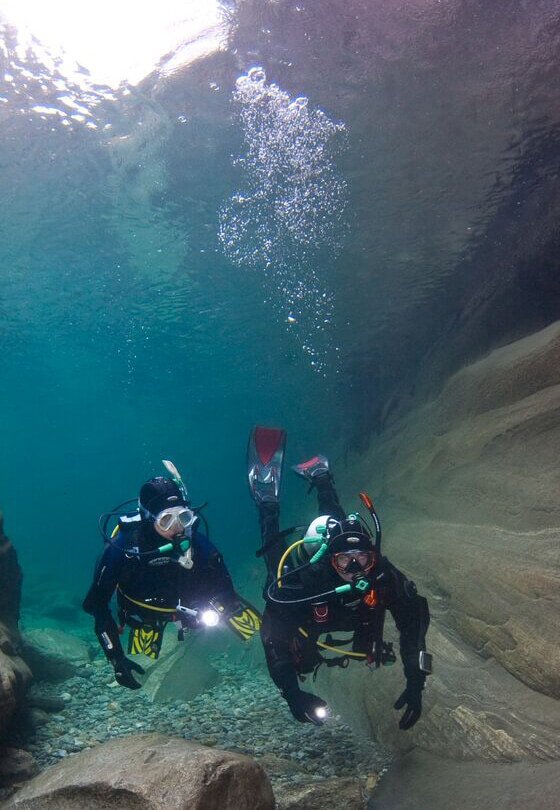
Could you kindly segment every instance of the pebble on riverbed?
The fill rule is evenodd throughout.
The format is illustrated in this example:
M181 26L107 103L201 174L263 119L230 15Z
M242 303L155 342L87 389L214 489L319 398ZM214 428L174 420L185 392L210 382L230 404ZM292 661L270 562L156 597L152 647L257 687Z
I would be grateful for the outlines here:
M335 717L320 728L295 722L265 671L244 669L221 656L211 663L223 676L217 685L188 702L152 703L141 690L131 692L121 688L115 693L109 667L101 658L95 659L88 669L87 677L77 675L64 682L64 690L61 694L53 684L37 683L31 687L30 698L37 705L57 706L58 714L48 714L45 723L30 730L14 730L10 744L30 752L42 769L74 753L115 737L147 731L154 731L249 755L261 763L267 772L276 791L284 785L306 783L340 777L360 778L366 787L367 776L382 770L389 757L372 743L359 738Z

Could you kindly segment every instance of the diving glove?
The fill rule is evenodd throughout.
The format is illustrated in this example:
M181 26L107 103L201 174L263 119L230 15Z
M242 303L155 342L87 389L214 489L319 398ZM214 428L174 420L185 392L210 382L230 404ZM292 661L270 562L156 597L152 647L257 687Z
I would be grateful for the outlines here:
M422 689L423 691L426 676L420 671L409 676L406 682L407 684L405 689L394 704L394 709L399 710L406 706L406 708L399 721L399 729L406 730L412 728L421 716L422 708Z
M134 671L144 675L144 670L140 665L123 655L122 656L113 661L113 665L115 674L115 678L118 684L129 689L141 689L141 684L133 677L132 672Z
M318 725L323 725L325 713L327 709L327 703L320 698L316 696L298 689L296 689L287 693L283 691L283 695L293 716L300 722L309 722Z

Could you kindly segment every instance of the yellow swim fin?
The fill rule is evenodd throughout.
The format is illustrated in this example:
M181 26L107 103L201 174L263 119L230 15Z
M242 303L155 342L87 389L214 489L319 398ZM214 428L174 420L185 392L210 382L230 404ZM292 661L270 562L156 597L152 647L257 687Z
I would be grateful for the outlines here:
M163 637L163 633L162 628L146 624L131 628L129 636L128 653L134 655L143 654L152 659L157 659L161 648Z
M262 622L261 616L256 609L245 603L238 611L229 617L228 622L231 629L244 640L249 640L254 635L259 632Z
M216 609L230 629L239 637L243 640L248 640L260 631L262 621L262 617L258 610L246 600L237 593L236 598L233 603L225 605L215 600L212 601L212 606Z

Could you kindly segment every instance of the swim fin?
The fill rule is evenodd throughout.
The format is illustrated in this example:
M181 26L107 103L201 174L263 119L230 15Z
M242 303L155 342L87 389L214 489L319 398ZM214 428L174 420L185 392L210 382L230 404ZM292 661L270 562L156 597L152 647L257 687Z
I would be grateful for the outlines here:
M257 426L251 432L248 445L247 456L248 479L251 495L257 504L268 503L278 503L284 453L287 433L282 429Z
M292 467L293 470L299 475L310 481L319 476L329 472L329 463L326 457L319 454L306 461Z
M149 625L140 625L131 628L129 636L128 649L128 653L134 655L143 654L152 659L157 659L160 652L163 639L163 633L161 627Z
M234 633L243 640L247 640L251 639L253 635L259 633L262 622L262 617L259 611L245 599L236 593L236 600L230 604L225 605L216 600L212 600L211 604L214 608L219 613L223 620Z

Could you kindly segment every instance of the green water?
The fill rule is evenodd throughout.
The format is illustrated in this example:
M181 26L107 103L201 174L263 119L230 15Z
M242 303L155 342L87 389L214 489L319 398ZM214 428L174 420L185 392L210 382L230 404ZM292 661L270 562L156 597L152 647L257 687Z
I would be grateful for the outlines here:
M521 146L553 128L555 118L538 92L553 34L543 39L542 71L531 44L540 30L524 5L510 12L531 37L522 57L536 60L531 86L518 72L515 53L504 47L505 17L480 3L448 20L431 7L415 22L382 4L254 3L229 8L229 46L165 78L153 74L137 85L109 89L90 78L87 91L50 64L17 50L17 30L3 25L2 142L0 338L1 420L0 500L28 582L82 595L101 544L96 525L99 513L136 494L143 480L162 472L160 458L169 457L181 468L194 502L207 501L212 534L234 575L244 581L260 572L253 555L258 542L254 509L247 492L244 461L248 432L256 422L288 429L290 463L321 450L342 464L349 447L363 448L382 416L414 386L420 360L444 339L476 288L515 290L515 280L488 255L481 261L488 238L500 239L500 211L514 200L525 202L516 168L523 163L531 177L537 169ZM535 298L522 314L521 293L481 330L464 339L470 356L533 323L552 319L552 309ZM284 496L286 522L307 516L311 509L294 482L286 481ZM243 96L236 81L261 64L260 92ZM450 366L459 360L458 342L450 341ZM463 71L470 70L472 85L465 91ZM480 67L490 53L489 73Z
M195 504L207 500L213 540L221 547L232 570L241 570L257 546L256 525L245 479L245 450L249 429L257 422L282 425L290 431L293 460L327 441L332 384L316 371L287 326L282 295L257 268L246 269L229 261L218 240L220 210L233 188L208 165L201 168L213 132L195 133L196 145L181 144L181 126L163 106L154 112L142 96L126 120L117 104L109 111L126 135L109 137L74 128L70 131L35 116L8 119L12 130L5 143L8 194L1 207L7 238L3 243L2 340L3 417L0 425L3 460L0 482L7 531L15 540L27 580L47 579L53 587L85 589L101 540L96 527L98 513L135 494L144 480L163 471L160 458L171 457L181 469ZM176 161L194 166L197 175L179 187L168 165ZM210 185L218 205L212 209L203 201ZM146 136L136 134L145 117L151 129Z

